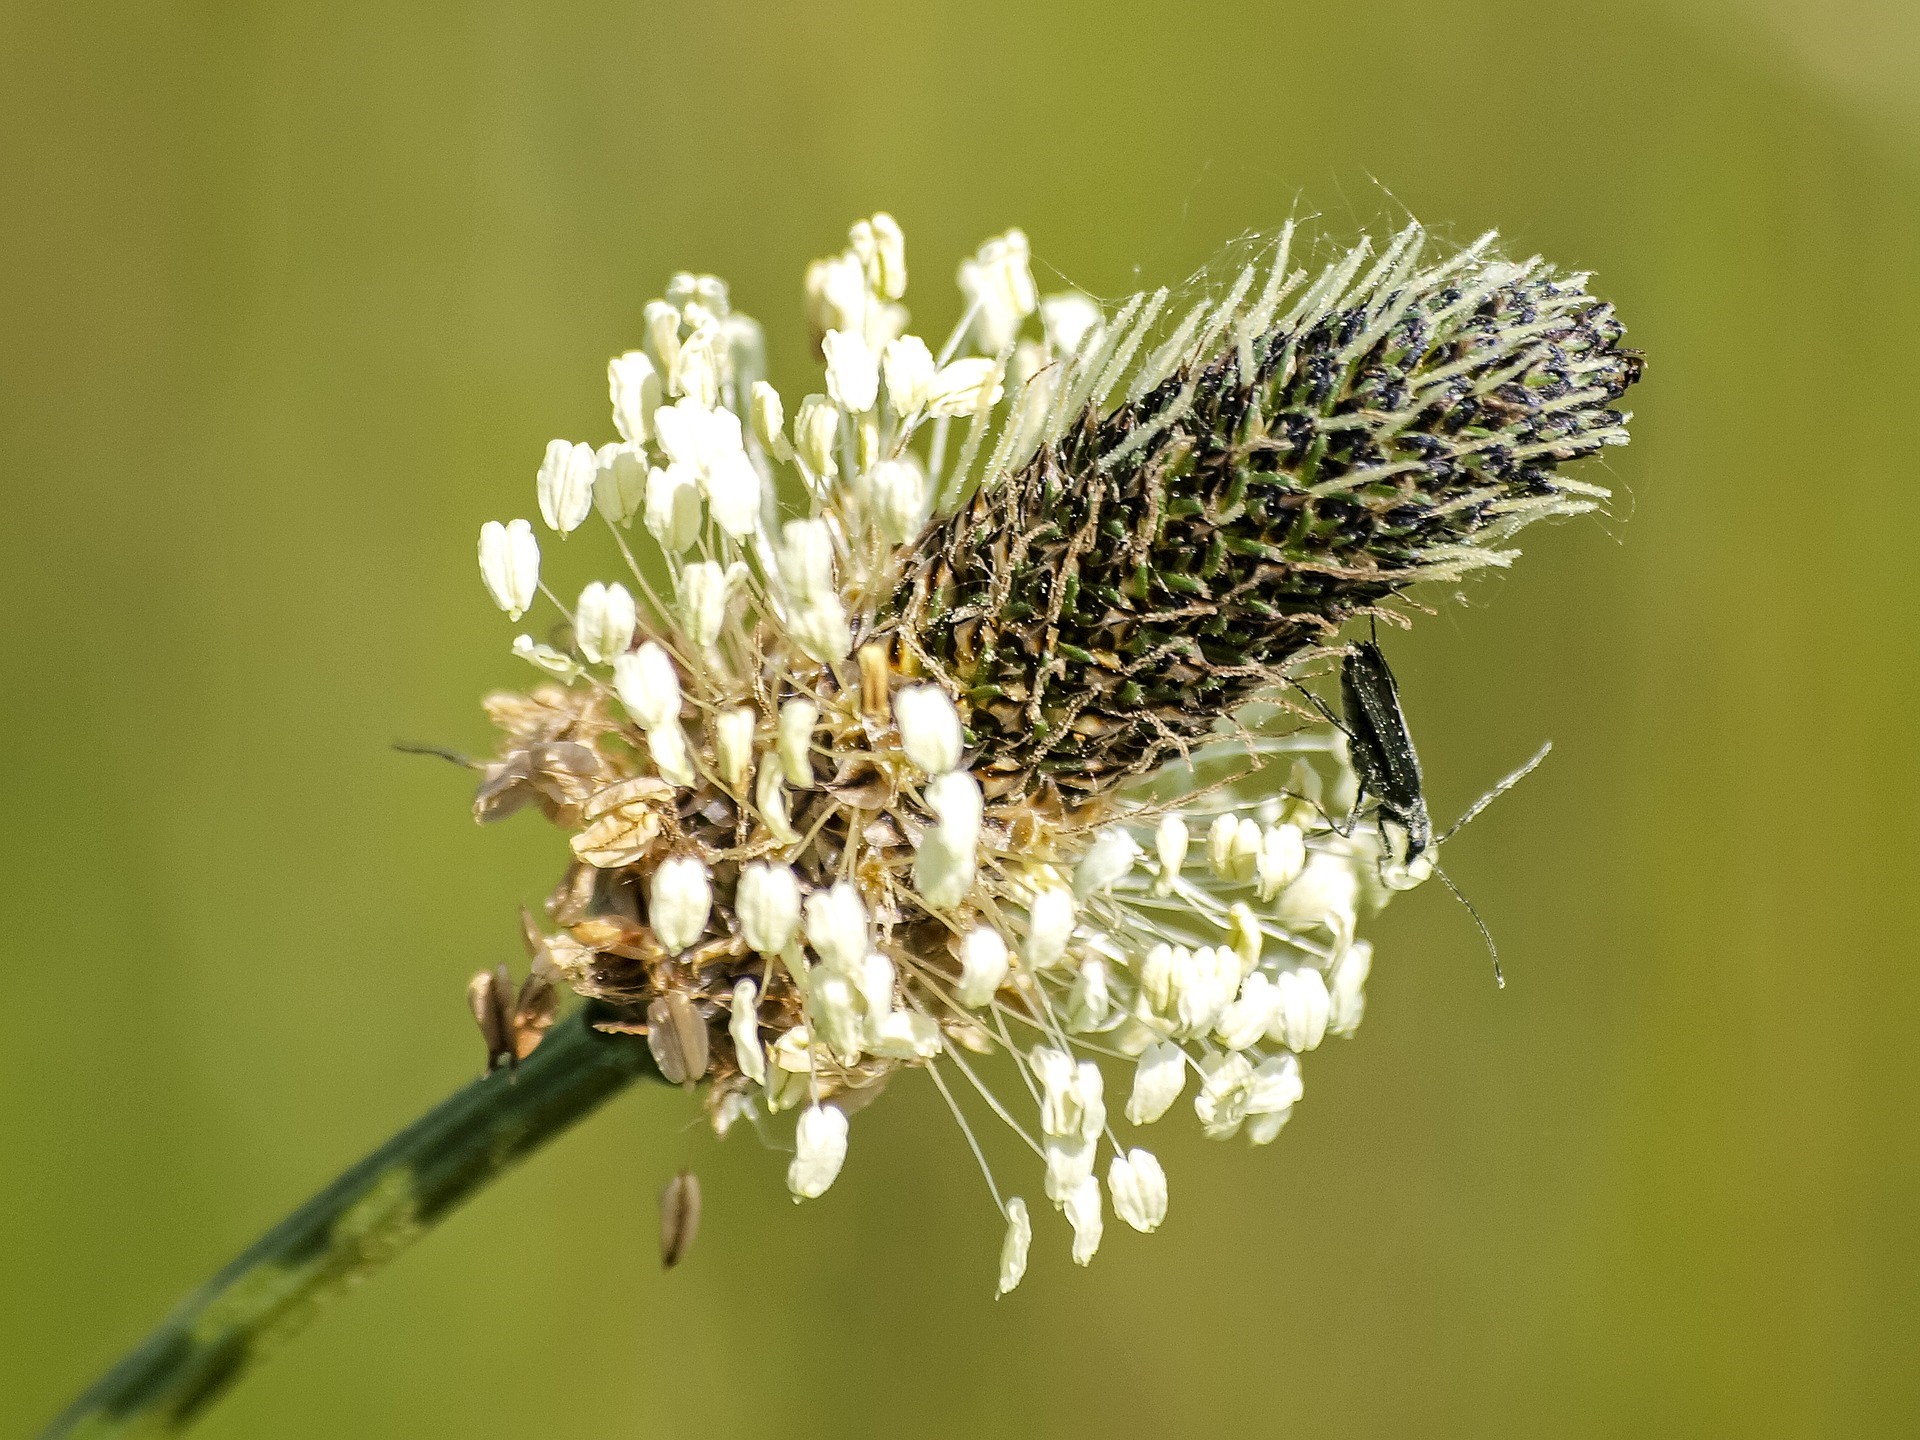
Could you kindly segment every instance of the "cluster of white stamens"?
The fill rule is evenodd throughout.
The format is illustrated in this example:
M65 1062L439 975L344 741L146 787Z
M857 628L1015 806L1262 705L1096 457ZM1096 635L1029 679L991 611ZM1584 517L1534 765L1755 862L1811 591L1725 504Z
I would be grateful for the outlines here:
M1148 782L1076 812L1023 793L987 795L968 766L965 700L916 667L912 645L877 641L916 535L1033 450L1088 348L1117 345L1100 308L1082 295L1038 297L1020 232L992 240L960 268L965 314L938 350L907 330L905 248L898 226L882 214L853 227L848 250L808 271L807 300L824 364L823 388L789 409L763 377L760 331L712 277L680 276L645 312L645 344L609 364L614 443L551 443L536 477L538 511L550 531L568 536L598 511L629 568L623 581L587 583L551 644L520 635L514 651L565 683L501 704L511 748L489 771L479 810L488 819L531 797L572 831L576 870L551 908L563 927L541 957L585 994L627 1002L654 1036L670 1023L710 1026L714 1040L671 1052L689 1081L705 1076L717 1129L745 1115L798 1110L788 1183L796 1199L824 1194L846 1160L851 1100L899 1067L925 1068L960 1115L945 1076L960 1078L1032 1149L1084 1265L1100 1246L1105 1202L1133 1230L1152 1232L1167 1215L1167 1177L1155 1156L1114 1133L1099 1056L1132 1064L1124 1123L1139 1128L1161 1120L1188 1089L1206 1135L1271 1141L1302 1094L1298 1055L1358 1023L1370 950L1353 936L1359 909L1379 899L1374 829L1339 830L1353 785L1337 739L1239 727ZM493 600L517 621L539 593L540 552L531 524L519 519L482 528L479 565ZM1009 1056L1037 1109L1037 1136L1013 1120L966 1053ZM998 1280L1003 1293L1023 1274L1032 1225L1024 1199L998 1195L1008 1225Z

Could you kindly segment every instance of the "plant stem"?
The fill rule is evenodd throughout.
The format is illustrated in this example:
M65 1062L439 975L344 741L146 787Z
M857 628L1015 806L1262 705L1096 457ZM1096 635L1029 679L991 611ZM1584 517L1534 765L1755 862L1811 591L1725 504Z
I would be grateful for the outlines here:
M516 1070L500 1070L463 1088L350 1169L282 1221L177 1308L152 1334L77 1399L44 1433L43 1440L170 1434L183 1430L258 1359L300 1330L326 1303L394 1258L466 1199L640 1076L657 1074L644 1040L593 1030L591 1005L562 1020Z

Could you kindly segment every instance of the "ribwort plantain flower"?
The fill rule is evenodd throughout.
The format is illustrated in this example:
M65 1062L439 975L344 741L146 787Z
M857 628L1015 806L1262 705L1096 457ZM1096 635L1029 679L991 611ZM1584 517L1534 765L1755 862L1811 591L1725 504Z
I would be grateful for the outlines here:
M1136 1137L1187 1098L1205 1135L1271 1142L1302 1096L1300 1055L1358 1025L1372 950L1356 927L1384 898L1379 827L1361 813L1342 735L1287 703L1284 686L1333 652L1339 627L1417 584L1509 562L1508 538L1533 519L1591 509L1606 492L1560 473L1563 463L1626 439L1616 401L1638 373L1609 308L1540 263L1496 259L1489 239L1429 263L1423 231L1409 226L1375 256L1363 242L1314 275L1292 265L1291 227L1224 284L1181 309L1164 289L1106 310L1082 294L1039 296L1020 231L990 240L958 270L964 313L938 346L910 331L904 238L879 214L806 274L806 307L823 367L818 389L789 404L763 378L761 334L714 277L681 275L646 310L643 345L610 363L613 443L553 443L539 472L538 510L563 535L599 512L627 573L587 585L554 644L518 647L552 677L486 702L504 739L474 802L483 822L532 804L568 833L573 862L549 902L534 973L598 1002L602 1027L645 1035L667 1078L701 1084L714 1127L794 1111L789 1187L797 1200L826 1193L848 1157L849 1120L899 1070L925 1071L965 1130L969 1108L995 1114L1031 1152L1043 1194L1066 1216L1077 1263L1097 1253L1106 1204L1132 1229L1151 1233L1168 1213L1167 1173ZM482 578L514 619L534 603L540 555L529 523L482 531ZM997 1283L1010 1290L1026 1270L1031 1218L986 1175L1007 1226Z

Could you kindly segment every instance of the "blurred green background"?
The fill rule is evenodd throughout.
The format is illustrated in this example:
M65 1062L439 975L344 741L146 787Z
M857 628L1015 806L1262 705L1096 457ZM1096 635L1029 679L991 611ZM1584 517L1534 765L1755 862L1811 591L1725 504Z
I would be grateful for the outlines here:
M1449 861L1503 940L1511 986L1497 993L1472 925L1436 888L1383 916L1367 1025L1310 1060L1307 1102L1269 1152L1156 1132L1174 1187L1170 1221L1151 1241L1117 1228L1084 1273L1049 1215L1024 1289L991 1301L998 1223L930 1086L904 1082L856 1123L851 1162L829 1198L799 1209L750 1135L718 1146L677 1094L632 1093L454 1219L221 1403L206 1436L731 1435L1896 1435L1920 1431L1920 1120L1916 1120L1916 496L1912 411L1920 314L1920 18L1903 0L1301 5L1106 5L130 4L5 5L0 80L0 596L5 597L0 896L8 1041L0 1050L0 1434L27 1434L180 1295L328 1176L477 1070L461 989L474 968L518 955L513 908L551 882L561 841L532 818L481 833L455 771L389 751L395 738L482 745L479 693L525 677L472 563L480 520L530 511L533 470L549 437L609 438L603 370L674 268L714 269L768 328L776 381L801 385L800 272L877 207L904 221L921 326L945 329L953 263L989 232L1024 225L1043 268L1106 295L1183 276L1232 234L1312 211L1336 238L1412 213L1459 238L1498 225L1518 250L1593 269L1651 360L1613 517L1531 534L1526 561L1392 645L1443 817L1549 736L1554 760L1452 847ZM706 1230L682 1271L657 1272L655 1196L681 1164L705 1178Z

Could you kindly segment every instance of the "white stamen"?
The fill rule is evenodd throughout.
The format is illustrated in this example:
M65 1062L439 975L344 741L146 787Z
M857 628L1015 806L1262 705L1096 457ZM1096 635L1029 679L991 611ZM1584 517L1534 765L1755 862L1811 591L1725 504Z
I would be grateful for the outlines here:
M1249 976L1259 965L1264 945L1263 928L1251 907L1244 902L1236 902L1228 909L1228 943L1240 962L1242 978Z
M525 519L515 519L505 525L491 520L481 528L479 543L479 563L484 582L495 603L516 622L531 605L538 587L541 554L530 524Z
M1332 966L1327 982L1330 999L1330 1012L1326 1032L1343 1037L1351 1036L1361 1020L1365 1006L1364 985L1371 967L1372 945L1366 941L1354 941L1342 951Z
M874 519L884 537L894 544L903 544L919 534L929 519L932 497L929 479L917 458L910 454L900 459L883 461L874 466L868 477Z
M1222 814L1215 819L1209 829L1206 843L1207 861L1210 871L1217 877L1223 879L1231 878L1232 854L1239 821L1230 814Z
M793 449L785 433L785 417L783 403L777 390L766 381L755 381L751 396L751 418L754 432L769 455L778 462L792 459Z
M1045 296L1038 302L1043 328L1050 349L1057 358L1076 354L1098 338L1103 316L1101 308L1089 297L1076 291Z
M997 1289L998 1296L1008 1294L1019 1284L1025 1273L1031 1239L1031 1224L1025 1200L1018 1196L1009 1198L1006 1209L1007 1229L1000 1256Z
M540 513L549 527L563 534L571 532L581 524L592 509L594 481L598 466L592 447L556 439L550 443L538 472L536 486Z
M799 838L791 825L791 813L786 794L784 778L777 756L763 752L755 784L754 804L770 834L781 844L788 844Z
M938 1024L929 1016L904 1010L894 1010L870 1027L867 1049L874 1055L900 1060L927 1059L939 1054L944 1045Z
M1264 842L1263 831L1255 820L1242 818L1236 824L1228 857L1227 874L1232 880L1243 883L1254 878Z
M1065 1025L1070 1032L1083 1033L1100 1029L1108 1019L1112 1006L1108 965L1098 957L1091 956L1082 961L1066 1002Z
M766 1076L766 1058L758 1032L757 989L752 979L742 978L734 986L732 1008L729 1021L729 1033L734 1045L736 1060L743 1077L757 1084L764 1084Z
M594 482L594 500L596 508L612 524L625 525L644 508L647 482L647 467L643 456L636 446L625 444L608 444L596 451L596 472Z
M1056 1206L1063 1205L1070 1194L1083 1182L1093 1176L1097 1154L1097 1142L1077 1136L1050 1137L1045 1140L1043 1148L1044 1177L1043 1181L1044 1193Z
M805 901L806 933L809 943L824 964L847 974L854 972L869 951L868 911L857 889L849 882L839 881L827 889L810 894Z
M962 770L941 775L926 786L924 801L936 818L936 824L922 834L916 854L914 876L916 890L931 910L946 910L958 905L968 894L975 879L983 799L978 783Z
M535 642L531 636L523 634L516 637L512 644L513 654L569 682L575 677L579 668L570 656L547 645Z
M1292 1053L1284 1053L1265 1059L1254 1069L1248 1085L1246 1108L1248 1115L1272 1114L1288 1110L1302 1098L1303 1086L1299 1062Z
M680 554L698 539L701 518L698 476L690 467L670 463L666 468L654 467L647 474L644 498L644 522L649 532L669 555Z
M757 715L752 707L740 706L721 711L713 720L715 759L722 781L730 791L741 795L752 773L753 747Z
M1083 1267L1089 1264L1097 1251L1103 1237L1103 1209L1101 1188L1097 1179L1090 1175L1068 1192L1063 1207L1074 1232L1072 1256L1075 1263Z
M1247 1113L1254 1074L1253 1064L1241 1052L1208 1054L1200 1059L1203 1080L1195 1101L1195 1112L1208 1138L1225 1139L1237 1132Z
M989 354L1000 351L1012 342L1023 318L1033 313L1039 301L1031 272L1028 240L1017 228L984 243L973 258L960 264L958 282L974 313L974 335L979 348Z
M1299 876L1306 862L1306 853L1302 831L1290 822L1273 826L1263 832L1257 862L1257 894L1262 902L1269 901Z
M1125 1111L1128 1122L1137 1125L1151 1124L1164 1116L1178 1098L1186 1083L1187 1065L1185 1053L1176 1043L1164 1041L1151 1044L1137 1059L1133 1086Z
M793 449L800 460L817 479L824 480L838 476L839 470L836 456L840 417L838 409L822 395L808 395L803 399L793 423Z
M876 294L888 300L899 300L904 295L907 283L904 237L898 222L889 214L879 211L870 220L853 227L852 240L865 265L868 284ZM869 244L863 247L863 226Z
M1030 908L1027 934L1022 952L1023 958L1032 969L1044 970L1060 962L1064 957L1076 921L1077 907L1071 893L1063 888L1052 887L1041 890L1035 897Z
M929 416L955 418L973 416L996 405L1003 396L1002 372L997 361L985 358L969 358L951 362L937 372L927 386L926 409Z
M645 738L648 751L660 776L676 785L688 786L694 783L696 776L690 758L685 734L678 718L674 716L645 731Z
M698 561L687 565L682 572L678 594L679 608L690 639L703 650L712 648L725 628L728 607L735 585L746 573L744 565L737 562L727 567L711 561Z
M1256 971L1246 978L1237 997L1225 1006L1216 1025L1216 1037L1229 1050L1245 1050L1264 1038L1278 1003L1277 991L1265 973Z
M844 1066L857 1063L865 1045L867 1028L858 990L852 978L844 973L821 965L807 975L808 1016L821 1038Z
M1167 1209L1167 1184L1163 1168L1153 1153L1134 1147L1123 1156L1116 1154L1109 1167L1108 1188L1116 1215L1137 1231L1150 1234L1163 1222Z
M763 955L779 955L793 942L800 924L801 898L798 880L789 866L754 860L742 868L736 892L735 910L741 924L742 934L750 948Z
M1076 897L1082 899L1108 890L1131 870L1140 853L1140 848L1130 833L1116 826L1100 830L1076 868L1073 880L1073 890Z
M695 943L705 930L711 909L711 888L705 864L693 856L671 856L659 865L651 879L648 901L648 919L656 938L669 952L679 953Z
M1313 852L1296 880L1280 893L1273 914L1281 925L1294 930L1325 928L1341 946L1351 939L1356 921L1359 884L1352 861L1346 856L1325 850Z
M682 704L682 694L677 672L670 657L657 642L647 641L636 650L619 655L613 662L615 691L623 706L643 730L652 730L678 718Z
M944 775L959 765L963 743L961 723L953 703L938 685L922 684L904 688L893 697L894 714L903 749L916 766L930 776Z
M818 723L820 712L818 705L802 697L786 700L780 707L777 728L777 748L781 767L788 782L796 788L809 788L813 782L811 758L811 737Z
M1268 1029L1268 1038L1297 1053L1312 1050L1320 1044L1327 1030L1331 1016L1331 998L1326 982L1318 970L1306 965L1280 971L1276 979L1277 1002Z
M936 370L934 359L924 340L915 335L904 335L890 342L883 355L882 366L889 404L897 416L904 417L922 409L926 404Z
M1162 817L1156 829L1155 842L1160 871L1154 887L1155 894L1166 895L1171 893L1174 882L1180 875L1190 843L1189 828L1177 814L1168 813Z
M749 456L737 446L719 453L703 473L701 485L715 523L732 539L741 540L753 534L760 520L764 487L761 475Z
M796 1127L796 1153L788 1172L788 1185L796 1200L816 1198L830 1188L843 1166L847 1150L848 1125L846 1115L837 1106L816 1104L801 1112Z
M996 930L981 926L967 931L960 941L961 974L956 990L956 999L965 1007L977 1009L990 1003L1004 981L1009 969L1009 954L1004 940Z
M856 415L865 413L874 407L878 393L879 373L875 357L862 335L831 329L822 340L829 396L843 412Z
M643 310L643 325L658 373L672 377L677 372L680 347L679 333L681 318L679 311L672 305L657 300L648 302Z
M574 625L575 640L586 659L594 663L609 663L628 649L636 628L636 606L631 594L619 583L607 585L595 580L583 589L576 607Z
M651 361L643 351L629 351L609 362L608 373L613 422L624 440L633 445L642 444L650 438L652 415L661 403L662 395L659 375Z

